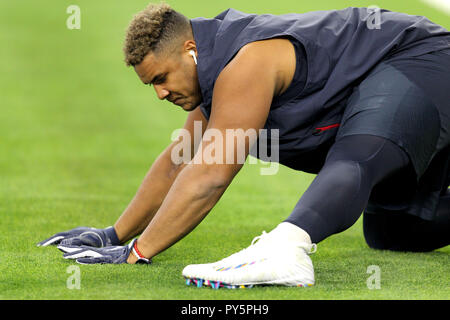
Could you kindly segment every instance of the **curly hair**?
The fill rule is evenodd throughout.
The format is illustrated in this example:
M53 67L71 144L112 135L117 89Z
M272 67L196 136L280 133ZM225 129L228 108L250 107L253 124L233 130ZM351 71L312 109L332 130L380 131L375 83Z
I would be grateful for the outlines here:
M160 53L174 46L177 42L177 40L186 39L192 32L189 19L171 8L168 4L164 3L158 4L150 4L143 10L134 16L129 25L127 30L123 49L125 56L125 62L127 66L134 66L140 64L146 55L150 52Z

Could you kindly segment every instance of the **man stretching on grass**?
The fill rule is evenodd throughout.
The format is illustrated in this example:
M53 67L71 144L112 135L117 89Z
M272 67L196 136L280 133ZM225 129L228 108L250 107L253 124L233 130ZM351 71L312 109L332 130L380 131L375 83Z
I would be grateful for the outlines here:
M450 194L447 189L450 181L450 33L423 17L366 8L353 8L277 16L246 14L229 8L213 19L198 18L190 20L165 4L151 5L134 17L127 32L124 49L126 64L132 66L143 83L154 87L158 98L167 100L189 112L184 128L194 137L194 121L201 121L204 137L197 145L193 138L189 142L190 160L175 164L172 151L182 143L181 138L169 145L152 165L135 197L114 225L106 229L78 228L54 235L39 245L58 244L65 257L81 263L150 263L151 259L184 237L200 223L216 204L243 164L224 160L239 151L237 147L214 150L216 162L205 161L206 152L215 144L209 132L220 132L226 141L226 129L242 130L277 129L279 134L279 162L293 169L318 174L289 216L269 233L262 233L249 247L218 262L187 266L182 272L188 283L233 287L260 284L276 284L290 286L305 286L315 284L313 266L308 254L315 250L315 244L352 226L363 212L364 235L369 248L408 251L430 251L450 244ZM244 150L246 157L256 141L247 138ZM138 235L129 245L120 246Z

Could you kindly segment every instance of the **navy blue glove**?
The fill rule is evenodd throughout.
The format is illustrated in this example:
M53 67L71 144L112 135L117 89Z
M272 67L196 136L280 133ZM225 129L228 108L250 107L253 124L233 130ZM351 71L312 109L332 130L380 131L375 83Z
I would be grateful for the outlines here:
M44 246L61 244L68 245L81 246L83 245L95 247L103 247L116 245L120 245L120 242L115 231L112 226L104 229L99 229L87 227L81 227L75 228L71 230L58 233L49 238L38 243L37 246Z
M64 253L63 257L66 259L74 259L77 263L84 264L125 264L131 252L138 258L136 264L150 264L151 260L142 256L137 249L136 243L137 239L134 239L129 245L121 246L110 246L101 248L97 248L86 246L79 246L59 244L58 248Z

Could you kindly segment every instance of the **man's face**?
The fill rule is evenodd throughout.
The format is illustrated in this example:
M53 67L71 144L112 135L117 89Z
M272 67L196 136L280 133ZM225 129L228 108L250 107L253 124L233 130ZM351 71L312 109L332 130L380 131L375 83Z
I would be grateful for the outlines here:
M193 59L188 50L184 49L168 54L157 54L150 52L141 63L135 66L135 70L142 82L153 86L159 99L165 99L181 107L185 110L190 111L194 109L200 104L202 100L200 88L198 82L197 70Z

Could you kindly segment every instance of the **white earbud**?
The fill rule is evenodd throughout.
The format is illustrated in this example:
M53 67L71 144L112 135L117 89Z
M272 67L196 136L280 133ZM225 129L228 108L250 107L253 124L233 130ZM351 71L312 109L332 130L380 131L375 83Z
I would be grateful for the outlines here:
M195 54L194 50L190 50L189 53L193 58L196 65L197 65L197 58Z

